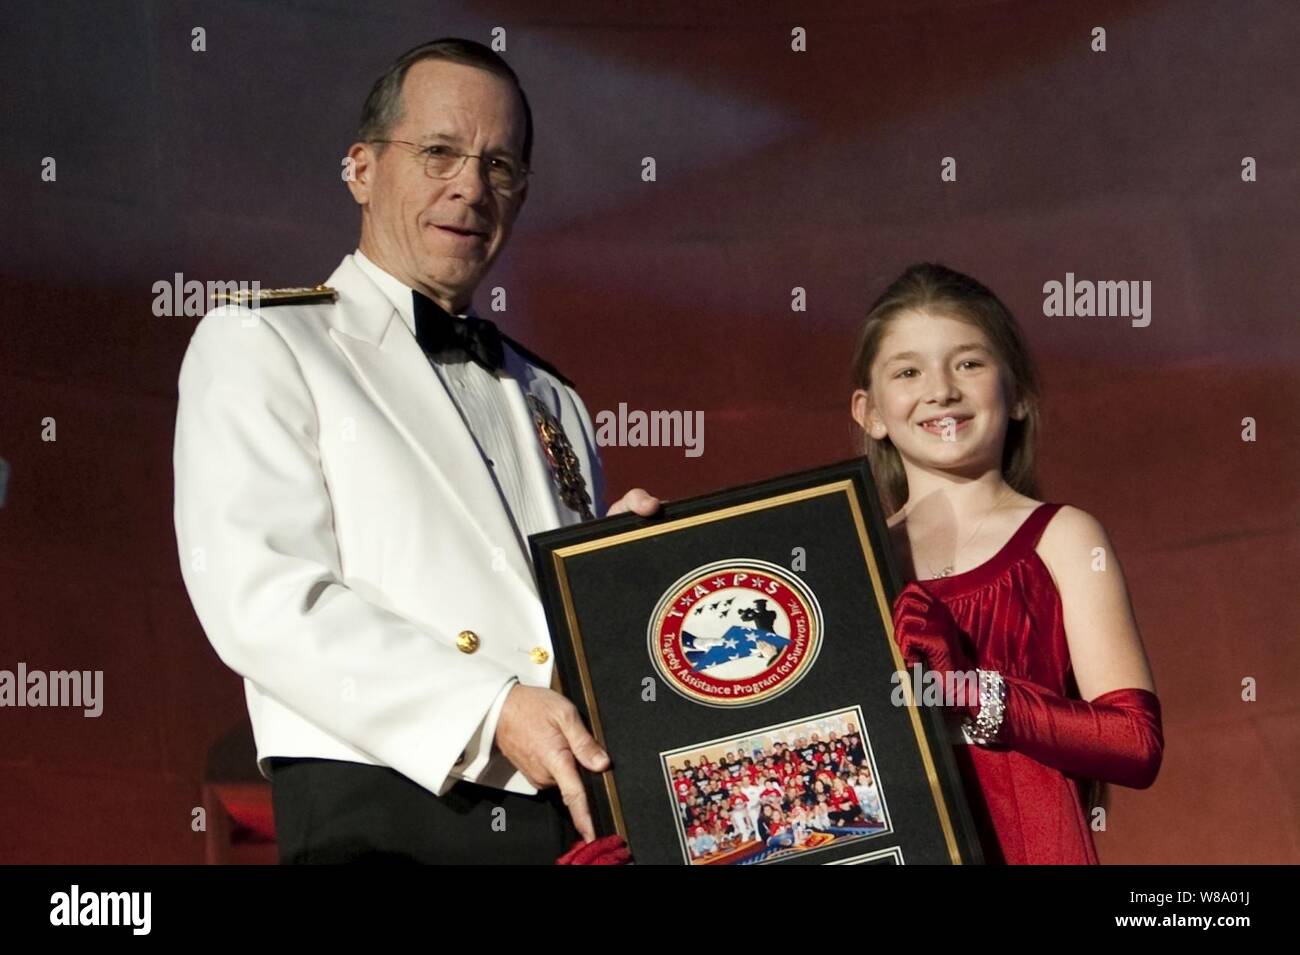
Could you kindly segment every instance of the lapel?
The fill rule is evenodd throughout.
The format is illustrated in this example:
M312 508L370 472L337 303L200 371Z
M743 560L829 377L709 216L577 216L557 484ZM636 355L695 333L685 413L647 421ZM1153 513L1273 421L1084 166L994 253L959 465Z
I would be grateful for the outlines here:
M442 484L444 493L461 503L467 520L475 526L485 542L484 558L491 558L499 547L506 563L531 593L537 592L529 561L493 479L453 400L393 304L348 255L326 283L339 292L330 335L357 372L357 377L373 400L387 414Z

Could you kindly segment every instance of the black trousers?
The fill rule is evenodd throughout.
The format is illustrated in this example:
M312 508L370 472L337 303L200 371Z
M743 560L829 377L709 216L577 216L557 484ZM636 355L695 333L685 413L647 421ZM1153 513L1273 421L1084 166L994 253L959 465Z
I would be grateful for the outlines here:
M271 759L273 809L281 864L394 863L437 864L553 864L579 837L555 788L533 797L459 781L440 798L391 768L318 758Z

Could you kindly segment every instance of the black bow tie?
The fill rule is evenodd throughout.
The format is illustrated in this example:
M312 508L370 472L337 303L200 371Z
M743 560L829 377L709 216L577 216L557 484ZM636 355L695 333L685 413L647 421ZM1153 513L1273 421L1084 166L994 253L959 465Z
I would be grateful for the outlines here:
M413 291L414 315L417 341L426 354L435 355L451 349L459 349L491 373L503 367L504 351L500 333L494 323L474 316L460 317L452 316L435 302L418 291Z

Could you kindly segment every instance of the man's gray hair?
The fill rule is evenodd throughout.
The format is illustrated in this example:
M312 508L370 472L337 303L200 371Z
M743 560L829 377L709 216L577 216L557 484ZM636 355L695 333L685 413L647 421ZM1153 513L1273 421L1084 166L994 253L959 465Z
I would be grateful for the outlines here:
M458 38L440 38L420 45L401 55L374 83L365 101L358 130L359 140L367 142L386 138L402 118L401 90L406 74L413 65L424 60L444 60L482 69L510 80L519 94L525 118L525 131L522 159L525 165L530 164L533 135L533 124L530 106L516 74L500 55L481 43Z

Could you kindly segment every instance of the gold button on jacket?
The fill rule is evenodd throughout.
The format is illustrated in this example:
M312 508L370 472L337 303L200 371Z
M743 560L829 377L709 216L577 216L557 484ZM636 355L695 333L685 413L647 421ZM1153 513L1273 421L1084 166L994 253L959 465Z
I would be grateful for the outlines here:
M545 664L549 659L549 655L546 649L539 647L531 649L530 656L533 662L537 664Z
M465 653L473 653L480 647L480 639L477 634L469 630L464 630L459 633L457 637L457 645L460 650Z

